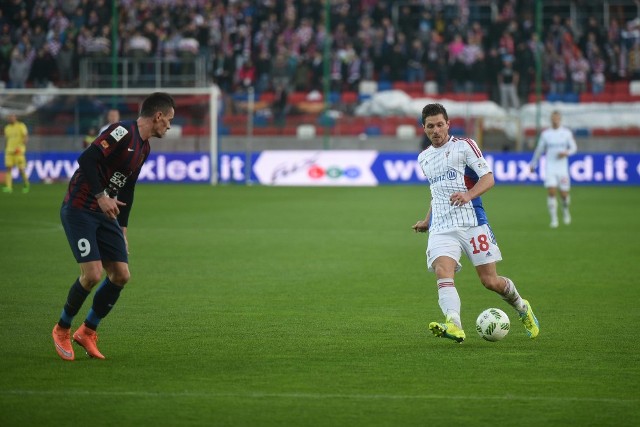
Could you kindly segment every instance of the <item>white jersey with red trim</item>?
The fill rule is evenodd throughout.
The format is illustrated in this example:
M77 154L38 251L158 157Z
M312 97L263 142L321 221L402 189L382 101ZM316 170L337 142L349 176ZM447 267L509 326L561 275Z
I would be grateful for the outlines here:
M568 156L572 155L577 152L577 145L572 132L566 127L561 126L555 129L549 128L541 133L540 138L532 159L530 165L535 168L542 154L545 154L545 175L569 175ZM559 157L559 153L566 153L567 156Z
M473 187L479 178L492 171L483 156L475 141L469 138L450 137L448 141L440 147L430 146L418 155L418 161L425 176L429 180L431 195L431 216L429 224L429 232L433 233L458 228L465 228L487 224L487 219L480 196L462 206L451 206L449 197L456 192L464 192Z

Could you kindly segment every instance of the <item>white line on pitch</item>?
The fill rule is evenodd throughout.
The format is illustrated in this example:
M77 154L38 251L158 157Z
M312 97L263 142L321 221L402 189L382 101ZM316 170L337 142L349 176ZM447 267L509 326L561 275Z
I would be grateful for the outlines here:
M246 393L227 393L223 392L217 393L187 392L113 391L67 390L0 390L0 395L39 396L58 395L89 396L119 396L173 398L217 398L276 399L341 399L364 400L430 400L443 399L466 400L494 400L517 401L548 401L571 402L585 402L628 403L632 404L639 403L640 399L624 399L604 397L588 397L566 396L561 397L547 396L484 395L480 396L423 395L358 394L288 393L264 393L260 392Z

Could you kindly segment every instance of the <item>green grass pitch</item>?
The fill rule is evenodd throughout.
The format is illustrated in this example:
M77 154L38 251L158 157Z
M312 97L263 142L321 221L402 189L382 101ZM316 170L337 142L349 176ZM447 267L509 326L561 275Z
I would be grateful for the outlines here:
M640 309L640 192L638 188L573 187L573 225L549 230L544 188L497 186L483 200L504 257L497 270L513 279L523 296L531 301L542 326L538 340L528 340L512 309L497 296L482 287L466 257L456 281L462 300L462 316L468 339L461 345L429 335L426 324L441 319L434 276L425 269L426 234L414 234L410 227L427 212L427 186L363 188L288 188L225 186L138 185L129 231L131 280L111 314L101 323L99 347L108 360L91 360L76 346L76 362L64 362L56 355L50 334L78 271L60 225L59 211L64 185L35 186L29 195L18 193L0 196L0 426L471 426L496 425L541 426L631 426L640 423ZM483 309L496 306L511 317L512 330L502 342L483 342L474 331L475 318ZM73 325L81 323L91 303L91 295Z

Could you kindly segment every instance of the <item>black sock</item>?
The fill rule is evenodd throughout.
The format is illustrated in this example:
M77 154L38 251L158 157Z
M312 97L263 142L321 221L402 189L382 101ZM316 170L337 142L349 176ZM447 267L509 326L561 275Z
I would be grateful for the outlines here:
M78 278L71 287L58 324L61 327L66 329L70 328L73 318L79 311L90 292L83 288Z
M123 288L114 284L106 277L102 284L95 294L93 301L93 305L87 316L84 324L91 329L95 330L102 318L106 317L116 303Z

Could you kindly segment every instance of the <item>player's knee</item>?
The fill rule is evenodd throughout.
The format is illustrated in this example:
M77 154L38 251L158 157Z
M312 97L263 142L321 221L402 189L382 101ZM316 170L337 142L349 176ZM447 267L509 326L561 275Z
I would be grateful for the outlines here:
M128 269L123 269L125 270L118 270L112 273L109 278L110 278L111 282L121 287L128 283L130 279L130 273Z
M102 278L102 271L96 270L89 270L91 271L86 271L81 274L80 279L81 284L86 288L90 290L91 289L101 282Z

